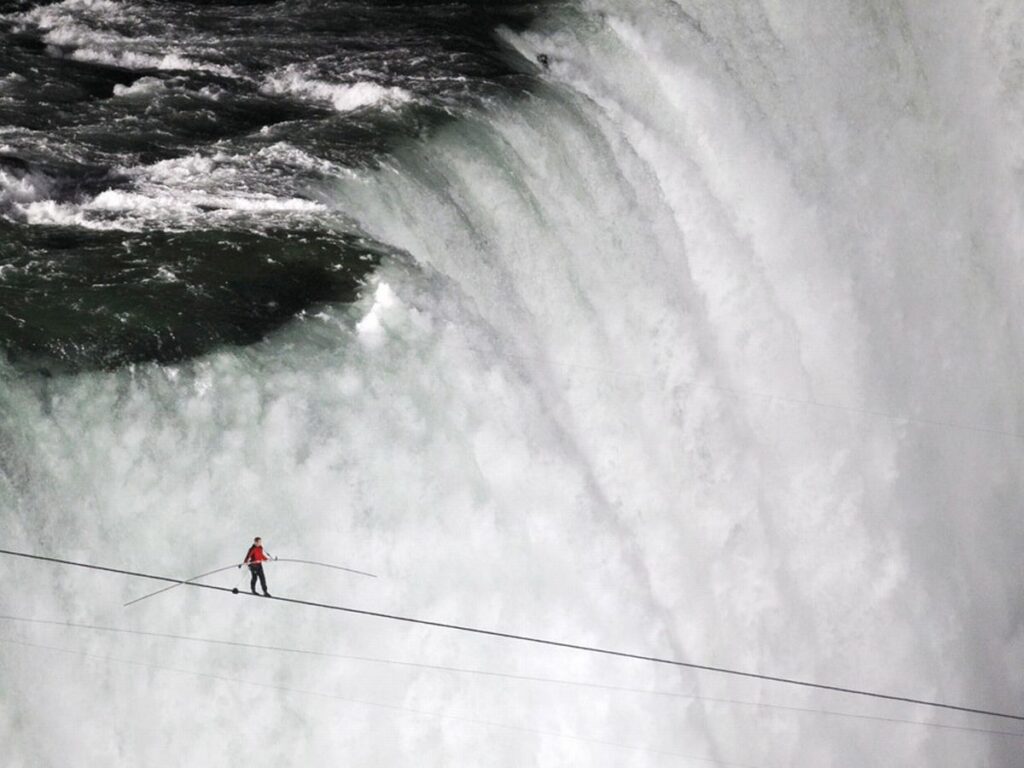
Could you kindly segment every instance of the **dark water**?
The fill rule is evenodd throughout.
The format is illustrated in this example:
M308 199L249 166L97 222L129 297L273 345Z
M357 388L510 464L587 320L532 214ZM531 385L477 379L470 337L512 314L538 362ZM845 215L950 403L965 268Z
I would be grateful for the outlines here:
M529 88L532 67L498 44L495 29L527 25L538 11L536 4L367 2L118 2L75 0L58 4L0 3L0 343L9 360L31 369L72 370L188 358L224 344L250 343L311 305L353 300L365 275L389 250L347 228L343 211L333 210L322 194L335 172L374 165L397 143L418 139L483 99L505 98Z

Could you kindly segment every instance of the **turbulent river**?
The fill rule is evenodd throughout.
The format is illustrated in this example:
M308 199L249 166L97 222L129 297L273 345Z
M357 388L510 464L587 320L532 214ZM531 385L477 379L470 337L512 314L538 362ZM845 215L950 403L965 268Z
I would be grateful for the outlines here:
M1024 305L1024 9L1009 0L795 0L584 0L552 3L64 1L0 2L0 548L185 579L239 560L256 534L272 554L372 571L377 579L284 561L266 566L272 593L283 596L997 711L1024 714ZM1022 722L714 674L184 587L125 608L121 604L160 586L123 576L3 556L0 560L0 747L5 765L842 766L1020 766ZM232 568L207 582L248 592L248 578Z

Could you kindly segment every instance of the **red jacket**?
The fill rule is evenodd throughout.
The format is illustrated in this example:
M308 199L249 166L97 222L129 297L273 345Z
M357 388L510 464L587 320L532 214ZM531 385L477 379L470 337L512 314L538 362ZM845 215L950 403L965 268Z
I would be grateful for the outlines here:
M249 549L245 556L244 563L258 563L269 560L268 556L265 554L262 546L253 544Z

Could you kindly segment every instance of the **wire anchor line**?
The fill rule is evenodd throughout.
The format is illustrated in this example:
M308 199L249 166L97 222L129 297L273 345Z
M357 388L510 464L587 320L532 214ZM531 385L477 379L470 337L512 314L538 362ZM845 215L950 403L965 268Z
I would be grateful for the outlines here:
M548 639L532 636L367 610L300 599L275 596L250 596L243 592L237 592L244 596L373 617L417 625L448 629L462 632L584 652L648 662L782 684L942 709L1024 722L1024 714L1017 714L902 696L759 673L674 659ZM0 554L165 582L228 593L234 592L229 588L134 571L9 550L0 549Z
M733 768L758 768L749 764L728 762L705 756L689 755L662 749L628 744L557 731L541 729L396 705L362 699L357 699L320 691L229 677L220 674L160 665L129 659L94 654L83 651L8 638L0 636L0 643L22 647L43 650L102 661L243 685L269 690L313 696L324 699L332 699L362 706L471 724L542 736L589 743L626 750L663 755Z
M235 568L239 568L246 563L233 563L226 566L212 570L185 580L135 598L123 604L123 608L174 589L183 585L194 585L198 580ZM282 562L312 565L361 575L373 578L377 578L375 574L341 566L313 561L289 558L274 558L264 563Z
M1008 736L1024 740L1024 732L1002 730L927 721L896 718L825 709L784 705L767 702L713 697L692 693L606 684L577 679L553 678L474 668L459 667L378 657L362 656L307 649L261 644L235 640L194 636L119 627L111 627L65 621L0 614L0 621L6 621L86 630L248 649L405 667L419 668L428 670L600 690L619 693L629 693L676 699L693 700L766 709L896 724L991 735Z

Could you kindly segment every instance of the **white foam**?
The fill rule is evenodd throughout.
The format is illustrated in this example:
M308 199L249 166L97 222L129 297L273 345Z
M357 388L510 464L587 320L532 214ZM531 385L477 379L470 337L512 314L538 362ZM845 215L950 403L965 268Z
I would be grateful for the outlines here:
M16 14L11 17L22 25L31 24L45 30L51 30L63 25L82 24L88 21L124 21L127 5L113 0L64 0L63 2L44 4L20 14Z
M19 73L12 72L0 78L0 89L20 84L25 82L26 78Z
M193 154L178 158L174 158L157 162L148 166L122 169L127 173L141 180L149 180L154 182L174 185L183 184L194 185L211 180L218 168L233 174L234 170L222 163L218 163L218 158L213 156Z
M68 48L73 59L138 70L147 69L213 72L225 76L232 76L236 74L232 67L199 60L186 54L167 41L151 37L127 37L102 25L116 19L124 19L127 13L126 8L120 4L99 2L93 3L74 2L44 6L16 17L21 25L32 24L45 31L42 39L49 44L52 55L60 55Z
M207 226L233 216L258 214L279 215L311 215L324 213L327 209L320 203L298 198L281 198L266 194L213 194L201 191L177 191L164 189L148 193L120 190L106 190L85 203L61 203L51 200L16 203L13 207L27 223L83 227L87 229L142 231L154 226L181 227Z
M114 32L95 29L86 25L72 21L54 20L52 26L39 26L48 30L42 38L45 42L57 48L70 48L86 46L115 46L119 47L129 44L130 40Z
M90 229L105 229L118 228L109 225L105 222L90 222L85 213L79 206L64 204L51 200L42 200L17 205L13 207L27 223L32 224L64 226L79 226Z
M373 349L380 347L384 343L386 336L386 327L388 315L392 313L399 301L392 288L386 282L380 281L374 291L372 304L369 310L357 324L356 328L360 341L367 347Z
M294 68L288 68L281 72L268 76L264 84L264 91L273 94L284 94L306 97L315 101L329 103L339 112L348 112L369 107L386 108L394 108L413 101L413 95L405 89L393 86L389 87L366 81L351 83L333 83L306 76Z
M101 49L89 46L75 49L71 55L75 60L90 61L130 69L184 70L207 71L226 76L233 76L234 70L230 67L196 60L176 52L160 54L147 53L128 50L117 50Z
M273 210L303 212L316 212L325 210L324 204L300 198L284 197L273 191L278 185L274 178L263 176L262 162L286 162L297 168L316 169L325 172L336 166L320 161L289 145L279 143L262 149L254 156L229 154L218 152L211 155L196 154L160 161L149 166L125 168L121 171L134 180L136 192L155 197L170 195L180 199L193 201L196 206L211 206L241 210Z
M127 4L118 0L62 0L62 2L45 4L30 10L23 14L23 18L29 19L43 27L50 19L61 18L69 14L73 14L97 16L108 19L123 19Z
M160 266L157 271L156 279L162 282L171 283L180 282L180 279L172 270L165 266Z
M0 206L15 203L21 204L28 203L44 198L51 193L53 186L53 181L44 175L31 173L21 174L16 174L0 169Z
M255 154L259 160L277 165L283 165L298 170L315 172L328 175L344 175L350 173L349 169L339 165L315 156L286 142L277 142L260 150Z
M165 89L165 84L162 80L152 77L143 77L128 85L115 84L113 91L114 95L120 97L131 97L150 96L159 92Z
M74 226L104 230L116 229L139 230L162 224L173 227L205 226L230 217L265 215L289 217L321 215L329 211L323 202L297 197L285 196L273 191L274 181L261 177L258 165L254 168L252 158L219 153L211 155L192 155L160 161L150 165L119 168L118 172L133 181L129 188L104 190L86 201L60 202L45 199L50 191L44 180L32 176L22 180L0 174L0 200L7 199L17 213L29 223ZM268 160L287 158L292 163L313 162L304 153L284 145L269 150Z

